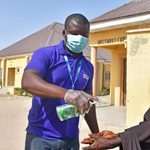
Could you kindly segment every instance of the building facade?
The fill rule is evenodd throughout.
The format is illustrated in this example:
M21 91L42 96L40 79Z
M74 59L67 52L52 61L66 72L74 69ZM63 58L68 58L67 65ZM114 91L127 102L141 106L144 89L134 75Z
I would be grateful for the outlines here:
M126 105L127 111L127 126L129 126L137 123L141 120L143 115L146 110L150 105L150 72L148 66L150 69L150 64L148 61L150 58L149 52L150 42L150 0L139 0L137 1L133 1L123 5L101 16L95 18L91 20L90 41L92 62L95 68L95 71L97 70L97 66L96 61L98 49L102 49L111 51L111 69L110 86L111 104L117 106L122 105ZM94 80L94 85L98 84L97 83L97 74L95 73ZM94 86L94 94L96 94L96 86Z

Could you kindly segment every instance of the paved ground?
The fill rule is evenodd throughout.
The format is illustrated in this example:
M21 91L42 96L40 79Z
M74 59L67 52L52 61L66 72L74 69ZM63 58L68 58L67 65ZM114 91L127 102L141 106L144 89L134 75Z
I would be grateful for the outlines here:
M31 105L31 98L27 97L9 96L0 94L0 109L1 107L0 116L0 150L24 150L25 133L25 129L27 125L27 119L28 111ZM119 132L123 130L124 130L125 120L125 107L116 107L110 106L108 105L109 101L108 102L109 97L104 97L102 98L101 99L101 103L96 105L97 107L97 117L99 125L101 130L105 129L109 129L114 131L115 132ZM80 139L86 138L89 132L90 132L83 118L81 116L80 126L79 124L80 132ZM81 147L83 146L82 144Z

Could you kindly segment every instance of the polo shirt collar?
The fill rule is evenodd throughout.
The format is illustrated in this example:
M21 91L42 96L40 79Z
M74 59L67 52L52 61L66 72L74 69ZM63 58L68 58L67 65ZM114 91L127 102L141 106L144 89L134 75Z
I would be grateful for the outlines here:
M58 48L58 52L63 55L70 55L67 50L66 51L64 44L65 46L64 40L63 40L59 43ZM83 56L83 53L82 53L77 57Z

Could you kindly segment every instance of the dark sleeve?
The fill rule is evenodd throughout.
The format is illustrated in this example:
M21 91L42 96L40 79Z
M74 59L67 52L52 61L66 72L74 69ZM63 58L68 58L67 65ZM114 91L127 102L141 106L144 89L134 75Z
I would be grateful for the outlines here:
M122 150L141 150L141 147L136 135L135 136L134 132L128 130L120 134L119 135L121 139L122 145L120 148Z
M149 143L150 141L150 109L145 113L144 117L144 121L139 124L139 125L132 127L128 129L127 128L125 132L119 134L120 138L121 138L123 150L131 150L135 149L136 146L136 150L140 150L141 148L140 144L143 143Z
M125 131L128 131L133 132L137 137L140 142L144 141L150 138L150 109L145 113L144 117L144 121L142 122L138 125L130 128Z

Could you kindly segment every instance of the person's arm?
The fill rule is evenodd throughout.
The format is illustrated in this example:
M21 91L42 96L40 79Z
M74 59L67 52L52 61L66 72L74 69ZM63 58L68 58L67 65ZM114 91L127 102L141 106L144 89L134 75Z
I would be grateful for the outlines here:
M51 84L42 79L38 72L34 70L26 70L23 75L22 80L22 88L26 90L27 92L37 96L45 97L50 98L64 98L65 95L67 91L67 89L62 88L62 87Z
M144 121L142 122L140 122L140 124L127 129L126 130L125 132L119 134L121 137L122 138L126 137L128 134L132 134L136 136L136 137L139 142L143 142L146 143L146 142L150 143L150 108L149 108L144 115Z
M115 138L111 139L108 139L101 136L97 134L93 134L89 136L95 141L89 146L83 148L83 150L96 150L96 149L100 150L104 150L117 147L120 146L122 146L123 150L128 150L141 149L140 147L140 143L148 143L148 142L150 138L150 129L149 122L143 122L142 124L132 127L126 130L125 132L119 133L119 136ZM84 141L81 143L86 144Z
M46 48L41 48L36 50L33 54L31 59L27 66L25 68L22 79L22 88L26 90L27 92L37 96L51 98L64 98L64 94L65 95L67 90L61 87L49 83L43 79L46 74L47 74L47 70L50 69L50 68L53 63L54 59L54 51L53 47L44 47Z
M125 130L125 132L119 133L117 138L109 139L104 138L101 136L97 134L92 134L90 137L94 139L94 143L82 149L86 150L95 150L93 149L103 150L111 148L114 148L118 146L122 146L124 150L142 149L140 148L140 144L141 142L144 146L144 143L150 143L150 108L145 114L144 119L145 121L136 126L134 126L130 128Z
M84 119L85 117L86 122L88 125L92 133L98 133L99 131L97 120L96 116L96 112L95 105L93 105L90 109L90 110L87 115L86 113L85 115ZM92 91L91 91L86 92L92 95Z
M118 137L112 139L108 139L101 136L97 134L93 134L89 136L93 139L94 139L94 143L86 147L83 147L83 150L105 150L117 147L121 145L121 139L122 138Z
M131 127L131 128L125 130L127 131L120 133L119 134L120 138L121 136L122 141L124 141L124 139L130 139L127 137L131 136L135 136L139 143L141 142L144 143L150 143L150 123L149 121L145 121L136 126Z
M37 96L49 98L62 99L64 98L65 102L71 104L75 105L76 109L76 111L80 110L84 113L87 109L88 111L89 106L88 102L90 98L94 98L93 96L88 94L83 91L72 90L68 90L59 86L52 84L49 83L42 79L42 78L37 71L33 70L26 70L23 75L22 82L22 88L26 90L28 92L32 94Z

